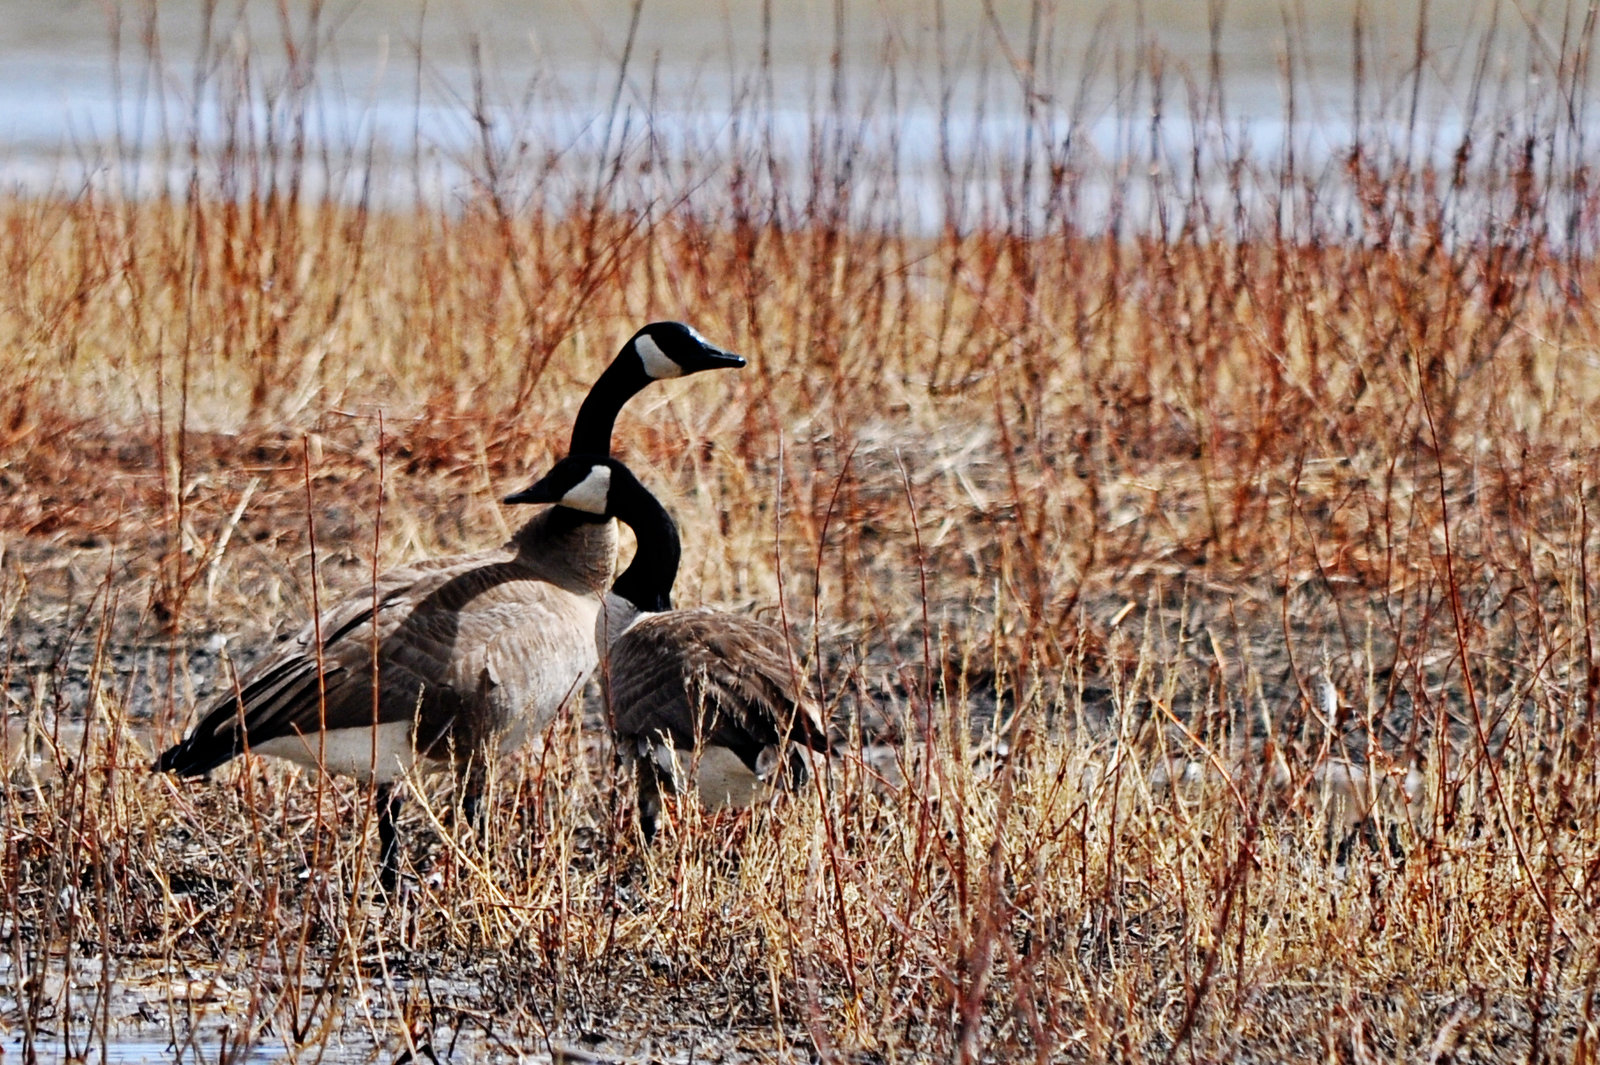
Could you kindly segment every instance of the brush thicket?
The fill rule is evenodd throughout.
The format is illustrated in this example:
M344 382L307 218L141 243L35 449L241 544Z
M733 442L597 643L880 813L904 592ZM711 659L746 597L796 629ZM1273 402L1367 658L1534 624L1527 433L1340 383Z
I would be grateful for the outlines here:
M126 197L113 188L0 201L0 461L7 793L0 807L0 1024L35 1049L166 1037L204 1057L257 1044L514 1054L592 1041L604 1052L851 1055L1117 1059L1596 1058L1600 887L1595 629L1596 216L1581 111L1593 27L1581 25L1554 56L1532 51L1544 94L1500 107L1487 62L1470 79L1479 110L1457 146L1405 122L1410 96L1356 115L1352 143L1314 161L1242 146L1151 48L1116 74L1114 122L1133 156L1101 161L1087 148L1070 93L1027 74L1026 137L1002 160L944 145L938 223L911 215L892 152L858 133L843 102L818 113L808 155L788 157L759 92L715 151L665 159L647 123L617 121L599 158L521 156L503 113L472 104L488 130L463 199L384 206L305 193L297 177L340 166L374 184L406 176L360 145L343 157L201 144L182 192ZM445 780L420 780L406 827L416 890L390 906L376 904L372 815L362 788L246 760L190 785L145 770L230 675L218 636L243 663L310 611L401 560L497 542L521 516L494 501L548 467L602 362L640 321L684 317L753 365L642 396L618 426L618 449L686 529L681 604L773 604L846 741L818 785L743 816L674 807L653 850L641 850L596 711L576 712L498 773L485 836L464 828ZM246 124L258 85L227 51L199 88Z

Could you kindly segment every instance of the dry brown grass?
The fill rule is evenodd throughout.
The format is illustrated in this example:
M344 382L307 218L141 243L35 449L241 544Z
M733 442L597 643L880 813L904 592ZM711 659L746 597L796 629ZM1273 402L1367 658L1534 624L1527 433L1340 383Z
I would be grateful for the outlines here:
M1157 166L1150 208L1092 218L1074 194L1104 175L1064 147L1030 175L994 170L1014 210L921 234L896 214L867 145L817 142L810 174L679 159L669 194L650 197L608 170L561 212L520 204L494 146L466 203L387 210L268 194L125 198L101 193L0 202L0 497L8 779L0 816L0 1030L31 1052L90 1053L134 1039L230 1060L252 1046L315 1055L595 1053L607 1058L1240 1060L1594 1060L1600 1041L1600 760L1594 747L1600 668L1593 646L1600 374L1594 252L1600 232L1579 123L1549 127L1552 105L1482 119L1505 135L1462 144L1454 171L1414 163L1380 139L1313 175L1241 153L1223 171L1232 215ZM370 814L360 789L250 762L191 787L145 771L219 681L213 633L244 657L308 613L313 569L329 591L359 591L379 564L496 541L518 517L494 502L551 462L587 384L635 324L680 316L753 360L749 370L649 392L624 415L617 446L687 529L681 603L777 604L848 739L825 785L740 819L680 809L651 854L626 830L628 801L593 722L564 721L502 775L486 840L456 829L443 783L423 780L408 822L418 889L390 908L374 903ZM1552 100L1583 95L1587 36L1552 71Z

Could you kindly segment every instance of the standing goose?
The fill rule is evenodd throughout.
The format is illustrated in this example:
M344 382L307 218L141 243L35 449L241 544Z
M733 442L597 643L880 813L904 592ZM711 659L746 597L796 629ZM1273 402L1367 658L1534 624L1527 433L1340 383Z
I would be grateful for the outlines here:
M661 806L660 790L679 791L686 772L683 756L688 754L700 800L710 807L748 805L770 783L804 781L807 762L799 747L828 750L827 730L813 704L804 695L782 631L752 617L704 609L672 610L670 596L680 560L680 535L670 515L622 463L609 457L572 455L558 463L548 475L528 489L507 498L506 503L552 503L600 522L615 517L634 530L637 553L606 596L595 636L601 647L601 679L619 751L637 767L640 826L647 840L653 838Z
M394 785L418 759L433 765L453 764L466 778L467 803L475 804L485 760L550 722L598 663L593 635L605 587L615 569L615 527L576 510L554 508L529 520L499 549L415 563L380 575L375 586L343 599L244 674L179 743L159 756L155 769L188 777L202 775L247 750L376 783L384 884L393 886L398 872ZM646 326L632 337L590 390L575 421L571 448L608 452L615 420L625 402L652 381L745 363L742 357L717 349L686 325L663 321Z

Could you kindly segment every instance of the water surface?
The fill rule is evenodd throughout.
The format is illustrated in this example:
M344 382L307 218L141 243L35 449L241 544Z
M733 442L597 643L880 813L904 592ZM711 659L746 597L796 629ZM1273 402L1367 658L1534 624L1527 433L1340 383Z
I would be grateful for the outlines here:
M823 2L701 4L678 0L524 3L507 0L373 0L291 5L290 21L268 0L223 4L208 21L199 0L105 5L97 0L11 0L0 55L0 171L11 188L73 187L98 170L165 152L164 167L194 138L208 151L230 142L283 143L303 116L309 143L415 165L425 154L441 161L435 185L470 180L468 160L483 144L474 101L501 144L550 152L594 152L645 125L665 151L692 155L732 144L730 127L759 115L766 146L791 161L805 159L821 118L847 123L869 146L887 146L913 168L943 165L938 153L1021 157L1031 128L1046 141L1079 131L1102 159L1149 152L1126 132L1159 112L1176 137L1200 114L1268 158L1302 134L1308 151L1332 153L1353 138L1359 121L1408 119L1411 92L1425 89L1423 116L1444 142L1460 136L1467 85L1483 63L1496 94L1520 93L1572 13L1559 9L1532 27L1517 8L1484 0L1431 6L1419 79L1415 62L1421 0L1287 5L1269 0L1152 0L1144 4ZM1353 57L1359 31L1366 79L1356 93ZM384 182L383 195L414 195L413 183Z

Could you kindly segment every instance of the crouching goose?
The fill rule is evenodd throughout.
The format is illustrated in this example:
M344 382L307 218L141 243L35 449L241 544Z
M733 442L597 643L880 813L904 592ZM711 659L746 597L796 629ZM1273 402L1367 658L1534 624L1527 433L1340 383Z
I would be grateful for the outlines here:
M615 517L634 530L637 553L606 596L595 634L601 649L600 677L620 754L637 768L640 825L647 841L654 836L661 805L660 791L682 791L691 766L698 796L709 808L750 804L769 784L802 782L807 770L802 748L827 752L827 730L814 705L806 698L783 634L774 626L751 617L704 609L672 610L670 596L680 558L680 537L672 517L622 463L609 457L575 455L560 461L544 479L505 500L509 503L552 503L601 521Z
M463 775L469 808L477 799L485 760L549 724L598 663L593 636L606 586L615 570L615 527L586 513L557 507L533 517L499 549L414 563L385 573L375 583L329 608L237 680L181 741L160 756L154 769L187 777L202 775L245 751L285 758L305 766L377 783L382 881L392 887L398 874L395 785L413 764L452 765ZM571 447L609 452L615 419L626 401L654 380L745 364L742 358L714 347L686 325L664 321L646 326L630 339L588 393L575 422Z

